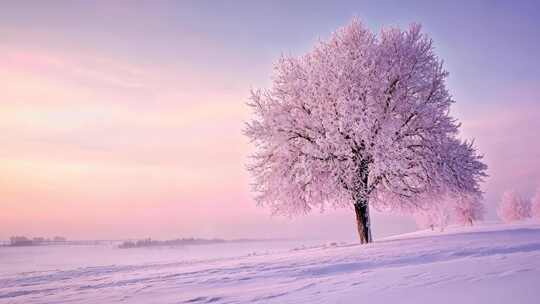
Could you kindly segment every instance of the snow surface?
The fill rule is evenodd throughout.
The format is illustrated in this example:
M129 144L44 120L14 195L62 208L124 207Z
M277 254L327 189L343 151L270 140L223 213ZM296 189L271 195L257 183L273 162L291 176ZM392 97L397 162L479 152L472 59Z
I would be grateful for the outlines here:
M197 259L193 258L175 262L169 260L172 255L160 262L128 258L127 262L110 265L75 267L71 264L54 270L39 270L20 272L0 272L0 303L274 303L506 303L540 303L540 224L478 226L470 228L453 228L444 233L425 231L381 240L369 245L333 244L301 247L290 250L263 251L220 258ZM125 256L145 254L145 250L125 251L109 248L109 252ZM6 257L7 248L0 248L0 261ZM213 246L214 254L221 249Z

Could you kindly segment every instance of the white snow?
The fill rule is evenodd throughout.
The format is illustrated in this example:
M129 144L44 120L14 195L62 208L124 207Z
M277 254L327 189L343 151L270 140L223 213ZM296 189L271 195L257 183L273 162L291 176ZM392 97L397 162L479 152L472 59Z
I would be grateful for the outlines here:
M284 250L266 251L258 249L257 254L244 254L222 258L186 259L180 262L171 261L171 254L161 261L132 259L138 263L117 263L109 265L78 267L55 267L60 270L43 270L20 272L0 272L0 303L273 303L463 303L540 303L540 224L529 224L476 226L467 228L451 228L445 233L427 231L381 240L369 245L343 244L331 244ZM147 251L126 251L109 249L112 253L128 255L141 254ZM0 261L5 257L7 248L0 248ZM35 257L37 265L40 257Z

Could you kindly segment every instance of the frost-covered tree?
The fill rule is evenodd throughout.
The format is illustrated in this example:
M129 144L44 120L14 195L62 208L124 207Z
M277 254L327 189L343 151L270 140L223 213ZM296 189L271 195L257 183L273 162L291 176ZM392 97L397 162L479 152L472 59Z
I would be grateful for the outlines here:
M413 214L417 227L423 229L428 229L435 230L435 228L438 224L438 222L435 217L433 212L421 211L420 211Z
M282 56L275 65L272 85L269 89L253 91L249 105L253 108L255 118L247 123L245 133L257 147L248 168L254 178L253 186L258 204L269 206L274 213L289 215L308 212L314 208L337 207L354 207L361 244L372 241L369 207L384 211L390 210L413 212L431 199L445 193L480 193L479 184L485 174L486 167L471 142L464 142L457 138L459 123L449 115L450 105L454 102L446 89L445 80L448 74L443 68L441 60L435 55L431 39L421 32L419 25L413 25L406 31L395 28L386 29L376 36L355 19L347 26L334 33L328 41L321 41L308 53L300 57Z
M516 192L511 190L503 193L501 201L497 212L500 218L505 222L510 222L522 220L526 218L530 217L530 202L525 199Z
M455 218L455 222L462 225L473 225L474 221L482 220L485 213L485 209L480 196L475 194L467 195L468 194L463 194L457 196L454 201L454 206L453 206Z
M459 193L461 194L448 194L437 198L440 200L426 205L426 207L415 212L414 217L418 227L421 228L431 228L433 231L435 227L438 227L441 231L445 229L448 224L453 223L464 225L472 225L474 221L477 221L482 219L485 212L484 206L481 201L481 196L474 194Z
M534 196L532 197L531 202L531 216L537 219L540 219L540 188L538 188Z
M449 223L450 219L450 214L451 208L449 208L445 201L442 202L434 203L428 206L427 209L421 210L414 213L414 217L417 225L420 228L435 230L436 227L443 231Z

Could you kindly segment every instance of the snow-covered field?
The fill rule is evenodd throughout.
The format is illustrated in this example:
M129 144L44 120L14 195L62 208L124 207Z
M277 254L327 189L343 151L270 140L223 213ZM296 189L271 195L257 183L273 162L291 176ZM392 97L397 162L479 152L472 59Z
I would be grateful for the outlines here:
M272 250L257 249L248 254L247 247L233 254L216 245L210 250L215 254L200 258L193 255L178 259L178 248L159 251L152 249L117 250L113 248L89 248L65 249L65 263L51 260L55 254L44 255L46 262L38 256L28 259L32 253L19 254L12 250L29 250L21 248L0 248L0 297L0 303L274 303L522 303L540 303L540 224L523 224L519 225L497 225L452 229L444 233L434 232L420 232L382 240L366 246L350 244L331 244L292 249L279 248ZM114 264L85 263L85 267L76 266L79 258L67 255L71 253L79 253L81 261L91 256L115 253ZM215 258L223 251L222 258ZM125 258L118 262L122 254Z

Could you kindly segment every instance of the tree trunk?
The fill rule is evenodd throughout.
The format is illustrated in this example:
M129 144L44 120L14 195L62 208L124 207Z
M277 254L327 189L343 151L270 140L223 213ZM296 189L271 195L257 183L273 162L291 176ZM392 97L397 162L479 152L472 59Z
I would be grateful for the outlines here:
M356 215L357 225L358 232L361 244L366 244L372 242L372 238L370 225L369 208L368 202L358 202L354 204L354 207Z
M370 226L369 205L368 199L369 195L368 186L369 168L370 158L362 158L357 169L357 178L359 179L357 182L358 189L356 189L354 197L355 201L354 207L357 221L357 227L361 245L362 244L366 244L372 242L372 238Z

